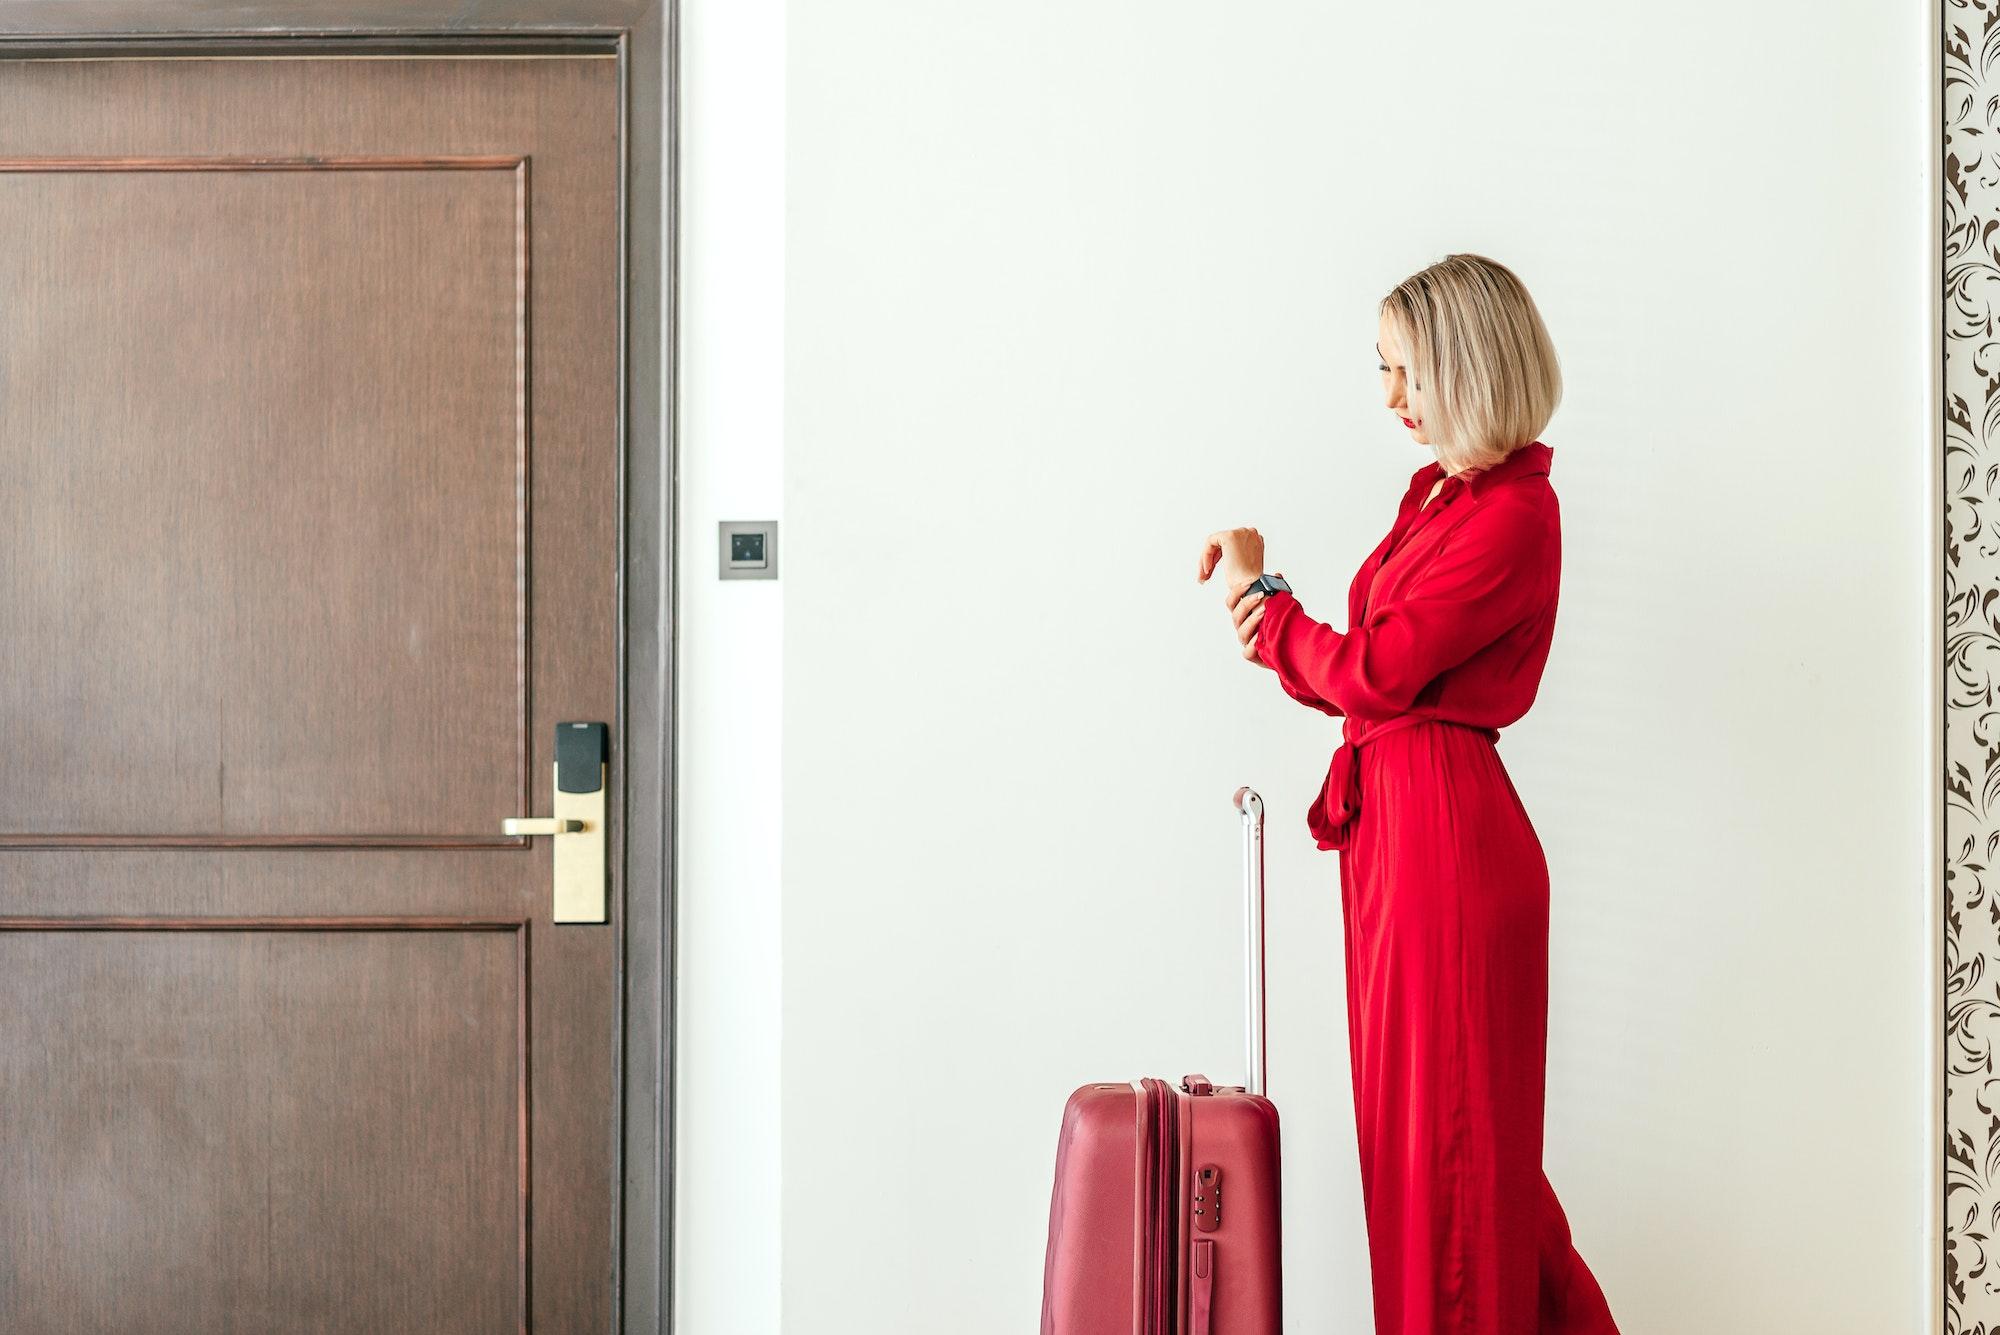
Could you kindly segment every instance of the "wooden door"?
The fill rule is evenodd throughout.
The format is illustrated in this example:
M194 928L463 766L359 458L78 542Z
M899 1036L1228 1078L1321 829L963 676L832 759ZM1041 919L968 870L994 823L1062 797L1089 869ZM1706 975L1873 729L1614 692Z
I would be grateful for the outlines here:
M12 1333L609 1331L617 1283L621 840L615 816L607 828L608 923L552 923L552 839L503 837L504 818L550 815L554 725L574 719L610 723L610 812L620 791L620 79L613 56L128 58L0 61L0 727L11 763L0 768L0 1329Z

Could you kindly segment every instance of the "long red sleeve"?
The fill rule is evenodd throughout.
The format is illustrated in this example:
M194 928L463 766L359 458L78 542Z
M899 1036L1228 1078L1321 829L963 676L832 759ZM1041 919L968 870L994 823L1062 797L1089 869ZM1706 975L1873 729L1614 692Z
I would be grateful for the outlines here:
M1381 718L1406 711L1431 680L1460 664L1539 611L1553 592L1560 531L1539 511L1524 503L1496 502L1483 506L1458 528L1401 593L1370 608L1364 623L1343 633L1306 615L1295 596L1281 592L1268 595L1257 635L1257 656L1276 671L1287 694L1329 713Z
M1301 703L1334 717L1344 717L1344 712L1340 707L1305 690L1295 676L1279 673L1280 686L1290 695ZM1273 612L1267 607L1264 618L1259 625L1258 636L1262 636ZM1263 652L1261 641L1256 649L1261 659Z

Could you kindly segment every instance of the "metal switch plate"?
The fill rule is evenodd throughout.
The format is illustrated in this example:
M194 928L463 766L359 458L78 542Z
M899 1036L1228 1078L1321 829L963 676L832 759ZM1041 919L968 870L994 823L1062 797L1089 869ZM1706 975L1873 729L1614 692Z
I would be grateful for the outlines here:
M775 579L777 575L777 521L719 521L719 578L724 579Z

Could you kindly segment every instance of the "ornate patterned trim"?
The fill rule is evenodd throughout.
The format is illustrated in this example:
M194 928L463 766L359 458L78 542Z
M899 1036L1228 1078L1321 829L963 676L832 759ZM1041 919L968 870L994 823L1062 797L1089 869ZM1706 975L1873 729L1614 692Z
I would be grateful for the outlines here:
M1934 1227L1926 1228L1926 1255L1934 1282L1926 1295L1924 1328L1952 1335L1992 1335L2000 1325L2000 1078L1993 1059L2000 1030L2000 880L1991 873L2000 849L2000 540L2000 343L1994 338L2000 295L2000 16L1992 0L1933 0L1940 46L1931 74L1942 115L1933 148L1942 178L1933 223L1933 262L1943 282L1937 318L1940 401L1933 436L1939 552L1932 609L1942 688L1926 715L1942 766L1942 856L1933 860L1934 943L1931 1014L1940 1027L1932 1058L1932 1109L1943 1153L1930 1186Z

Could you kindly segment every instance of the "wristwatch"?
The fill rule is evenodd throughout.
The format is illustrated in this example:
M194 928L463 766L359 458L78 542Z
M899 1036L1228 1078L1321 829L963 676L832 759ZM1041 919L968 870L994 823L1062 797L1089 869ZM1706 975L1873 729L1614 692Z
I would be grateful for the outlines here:
M1292 592L1291 587L1281 575L1265 573L1260 575L1248 585L1245 591L1246 596L1253 592L1267 596L1272 593L1281 591Z

